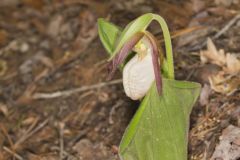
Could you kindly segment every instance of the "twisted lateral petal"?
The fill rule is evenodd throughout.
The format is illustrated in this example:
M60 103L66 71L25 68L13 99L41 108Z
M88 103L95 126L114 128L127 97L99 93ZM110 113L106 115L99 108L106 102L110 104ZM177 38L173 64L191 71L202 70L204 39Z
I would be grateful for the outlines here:
M116 71L119 64L123 63L124 59L125 60L129 53L137 43L144 35L144 33L140 32L137 33L133 36L126 42L118 53L113 59L110 63L109 66L109 72L108 79L112 79L113 76L115 72Z
M149 32L145 32L147 33L145 34L149 41L152 49L152 62L154 70L155 78L156 82L157 90L159 94L160 95L161 95L162 89L162 82L161 71L159 61L160 56L158 48L155 37Z

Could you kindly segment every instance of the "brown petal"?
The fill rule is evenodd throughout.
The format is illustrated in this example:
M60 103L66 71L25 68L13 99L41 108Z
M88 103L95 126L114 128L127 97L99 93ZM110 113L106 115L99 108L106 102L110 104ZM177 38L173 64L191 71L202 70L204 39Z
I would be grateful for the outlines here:
M140 32L138 32L127 41L120 50L109 64L109 71L108 80L112 79L113 76L117 69L118 65L120 65L126 58L130 52L137 43L144 35L144 33Z

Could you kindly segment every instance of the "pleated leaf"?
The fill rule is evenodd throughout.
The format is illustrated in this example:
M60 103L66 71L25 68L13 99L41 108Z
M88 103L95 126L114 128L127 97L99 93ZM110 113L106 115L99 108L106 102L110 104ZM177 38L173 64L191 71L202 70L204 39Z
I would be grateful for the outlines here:
M199 95L201 86L197 83L164 79L163 82L163 92L162 96L159 96L155 85L153 85L151 89L146 96L142 102L138 110L125 132L120 145L120 156L122 160L187 160L188 128L189 130L189 117L193 106Z

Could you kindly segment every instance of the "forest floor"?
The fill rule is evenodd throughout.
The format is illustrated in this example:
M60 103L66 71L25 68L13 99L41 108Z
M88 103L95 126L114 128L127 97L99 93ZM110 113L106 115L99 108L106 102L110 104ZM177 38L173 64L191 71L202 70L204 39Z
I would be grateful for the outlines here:
M219 158L226 160L228 156L235 160L240 159L240 133L240 112L240 60L240 2L236 0L208 0L204 1L198 0L125 0L113 1L101 0L97 1L91 0L0 0L0 160L65 160L118 160L118 146L124 131L138 107L139 102L133 101L126 97L123 90L120 71L112 81L106 81L107 73L106 66L108 57L99 39L97 31L97 18L103 17L114 23L123 27L133 19L145 13L150 12L159 14L166 19L172 35L176 75L177 79L196 81L201 83L203 87L200 97L192 112L189 139L189 160L205 160ZM152 24L150 28L160 41L162 40L161 31L156 24ZM222 138L231 145L229 146L221 144Z

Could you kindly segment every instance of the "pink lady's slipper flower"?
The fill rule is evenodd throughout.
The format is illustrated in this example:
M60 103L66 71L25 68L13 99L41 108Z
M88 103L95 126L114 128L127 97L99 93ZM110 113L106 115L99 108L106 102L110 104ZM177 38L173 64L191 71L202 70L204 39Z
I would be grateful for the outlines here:
M143 98L146 94L155 80L156 80L156 84L159 94L161 94L162 82L160 66L160 61L159 57L160 57L157 46L156 41L152 34L148 32L138 33L133 36L130 40L126 42L110 63L111 64L109 78L111 78L119 65L124 62L124 61L128 55L132 50L136 52L136 55L127 62L123 69L123 84L126 95L132 99L137 100Z

